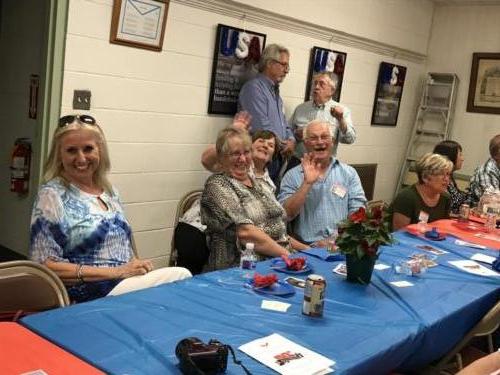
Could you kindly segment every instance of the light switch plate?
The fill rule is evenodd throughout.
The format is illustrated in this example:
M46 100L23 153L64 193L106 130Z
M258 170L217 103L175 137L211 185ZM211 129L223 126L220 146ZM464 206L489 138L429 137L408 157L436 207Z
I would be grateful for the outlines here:
M74 90L73 107L73 109L90 110L91 100L91 91L89 90Z

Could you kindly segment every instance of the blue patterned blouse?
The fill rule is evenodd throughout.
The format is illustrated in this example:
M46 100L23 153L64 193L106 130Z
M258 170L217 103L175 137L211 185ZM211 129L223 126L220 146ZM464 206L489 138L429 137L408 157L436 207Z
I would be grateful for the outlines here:
M64 262L101 267L115 267L127 263L133 256L131 241L131 228L126 220L117 192L110 194L104 192L99 197L82 191L72 184L67 185L61 179L56 178L41 186L33 208L31 224L30 255L32 260L42 263L49 259L58 262ZM71 299L80 302L98 298L106 295L122 280L106 280L95 282L86 282L67 287ZM98 198L107 205L108 211L102 210Z

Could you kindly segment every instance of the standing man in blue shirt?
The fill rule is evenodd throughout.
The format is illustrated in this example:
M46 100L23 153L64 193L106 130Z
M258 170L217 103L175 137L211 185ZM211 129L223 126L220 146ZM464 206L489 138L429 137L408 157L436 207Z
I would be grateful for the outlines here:
M288 73L290 68L289 63L289 51L284 47L277 44L271 44L265 48L259 62L259 74L254 78L246 82L241 89L239 96L238 106L240 111L243 110L249 112L252 117L250 128L251 133L260 130L268 130L273 132L280 140L281 152L281 160L276 161L270 166L269 171L272 178L276 182L282 166L285 160L293 154L295 146L295 139L292 131L285 117L282 98L279 93L279 85L284 79Z
M334 136L331 124L323 120L314 120L307 125L304 130L304 143L307 151L302 160L302 164L288 171L283 179L279 196L279 200L285 209L289 220L296 218L293 223L293 232L300 237L299 240L314 246L325 246L327 238L337 233L337 225L349 215L366 204L366 198L358 175L354 168L337 160L333 155Z

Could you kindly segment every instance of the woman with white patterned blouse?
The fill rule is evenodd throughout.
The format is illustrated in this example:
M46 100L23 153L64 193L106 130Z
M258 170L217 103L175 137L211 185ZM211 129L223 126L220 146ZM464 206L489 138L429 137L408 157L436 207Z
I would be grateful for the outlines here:
M201 202L201 212L202 222L207 225L210 253L208 263L204 270L223 269L239 265L240 249L248 242L254 243L256 252L261 258L273 256L288 255L292 249L286 232L285 217L285 212L265 182L254 177L251 172L252 160L252 143L248 133L232 128L226 128L219 133L216 144L217 155L222 172L212 175L206 182Z

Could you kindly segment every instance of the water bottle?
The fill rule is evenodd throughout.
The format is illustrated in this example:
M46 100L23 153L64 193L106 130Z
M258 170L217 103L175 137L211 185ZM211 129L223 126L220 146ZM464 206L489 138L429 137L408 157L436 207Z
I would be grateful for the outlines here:
M240 261L240 268L245 279L253 279L255 267L256 267L256 262L257 258L254 249L254 243L249 242L245 244L245 249L241 252Z

